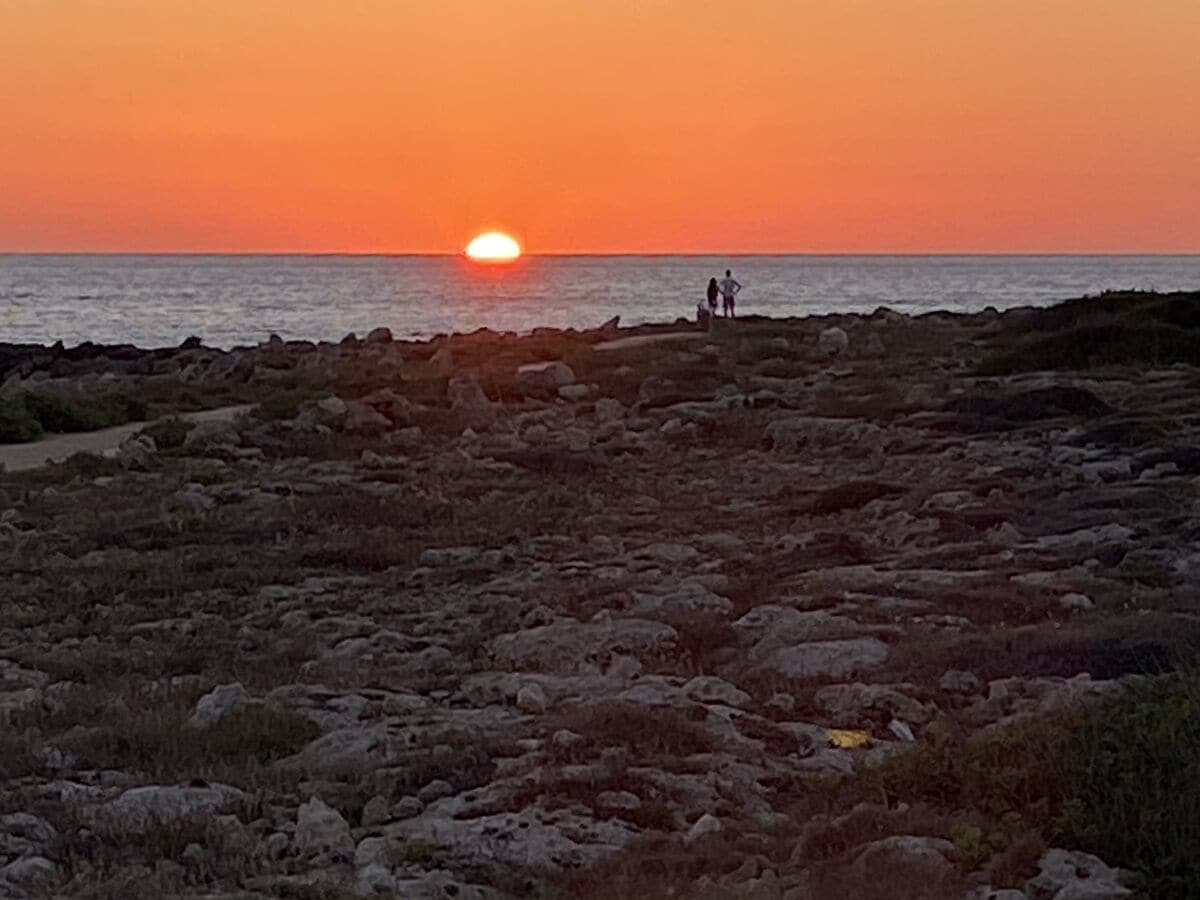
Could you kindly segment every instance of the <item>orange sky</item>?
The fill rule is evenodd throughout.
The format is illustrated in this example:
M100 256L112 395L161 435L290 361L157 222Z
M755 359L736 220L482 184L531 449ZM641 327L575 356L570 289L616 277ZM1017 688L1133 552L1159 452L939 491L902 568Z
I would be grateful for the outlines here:
M494 226L512 231L532 252L1200 251L1200 2L1193 0L337 0L0 0L0 250L458 252L474 232Z

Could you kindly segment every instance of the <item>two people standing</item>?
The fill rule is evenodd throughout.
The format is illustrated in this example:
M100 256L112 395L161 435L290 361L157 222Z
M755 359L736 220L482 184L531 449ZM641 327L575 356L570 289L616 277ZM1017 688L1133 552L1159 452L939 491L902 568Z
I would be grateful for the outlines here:
M701 313L706 313L708 317L715 317L717 313L717 305L718 295L723 299L723 313L725 317L735 317L736 296L743 286L733 278L731 270L727 269L724 277L720 282L715 278L710 278L707 288L705 300L698 304L698 316L703 324L705 317ZM708 309L703 309L706 303Z

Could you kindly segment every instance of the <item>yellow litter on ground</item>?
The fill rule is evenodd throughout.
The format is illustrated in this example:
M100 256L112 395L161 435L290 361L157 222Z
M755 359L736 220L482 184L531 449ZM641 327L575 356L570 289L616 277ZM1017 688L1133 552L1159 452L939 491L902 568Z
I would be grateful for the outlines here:
M842 749L857 749L869 745L872 739L869 732L861 730L828 729L827 735L830 742L833 746Z

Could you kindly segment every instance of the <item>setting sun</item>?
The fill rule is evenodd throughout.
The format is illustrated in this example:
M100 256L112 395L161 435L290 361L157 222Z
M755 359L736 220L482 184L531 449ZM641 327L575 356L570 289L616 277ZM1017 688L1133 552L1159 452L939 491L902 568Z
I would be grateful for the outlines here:
M466 248L466 255L473 260L489 262L504 262L513 261L521 255L521 247L513 238L505 234L496 232L488 232L475 237Z

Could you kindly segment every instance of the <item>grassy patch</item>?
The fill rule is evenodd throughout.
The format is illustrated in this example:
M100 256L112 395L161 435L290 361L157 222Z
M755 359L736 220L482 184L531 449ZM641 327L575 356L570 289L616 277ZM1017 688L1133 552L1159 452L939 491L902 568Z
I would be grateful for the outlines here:
M67 710L69 722L97 722L94 726L71 730L63 744L85 764L100 768L113 768L145 772L156 781L167 783L195 778L225 782L254 790L264 767L299 750L320 733L316 725L297 711L254 705L230 712L205 731L185 727L192 706L177 695L167 695L162 690L132 691L116 702L93 701L91 716L84 708L90 695L75 697Z
M703 726L690 719L685 711L667 707L650 707L616 700L573 707L555 719L551 731L563 728L576 732L589 739L581 745L589 748L622 747L635 757L681 757L714 750L712 736ZM701 716L707 715L702 707L696 707Z
M1086 850L1114 865L1140 872L1147 895L1164 900L1196 896L1200 888L1200 860L1194 850L1200 843L1200 822L1193 813L1200 805L1200 696L1200 671L1194 669L1147 682L1113 703L962 740L945 734L864 774L870 793L889 802L922 800L940 808L977 810L989 824L978 833L958 836L965 846L983 856L987 846L1012 846L1012 837L1036 830L1052 844Z

